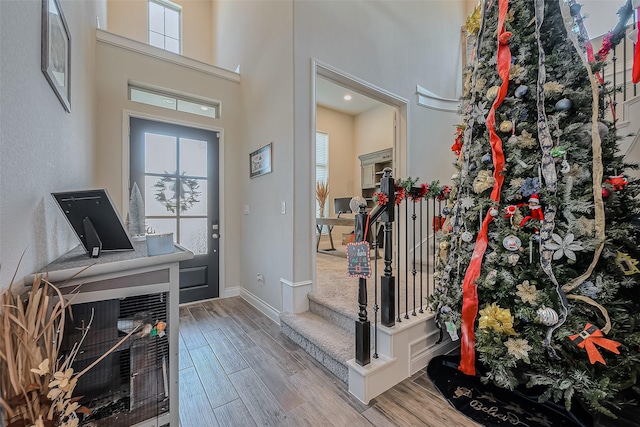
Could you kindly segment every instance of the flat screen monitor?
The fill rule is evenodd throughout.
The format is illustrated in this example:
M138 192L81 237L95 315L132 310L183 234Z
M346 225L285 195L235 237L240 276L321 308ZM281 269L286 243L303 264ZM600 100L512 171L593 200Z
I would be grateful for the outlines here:
M348 213L352 213L350 206L350 203L351 197L345 197L341 198L334 198L334 214Z
M54 193L52 195L87 252L92 256L98 256L100 251L118 251L133 250L133 244L117 211L106 189L93 189L89 190ZM96 245L95 238L96 234L101 244L97 254L94 253Z

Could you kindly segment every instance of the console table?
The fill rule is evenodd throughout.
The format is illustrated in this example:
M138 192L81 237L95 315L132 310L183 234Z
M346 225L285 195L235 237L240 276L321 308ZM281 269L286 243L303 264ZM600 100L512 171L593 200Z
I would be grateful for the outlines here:
M166 322L165 335L144 335L136 333L125 342L113 357L109 356L87 373L87 378L98 368L113 374L108 375L103 386L90 385L92 391L112 394L92 396L93 401L118 403L126 408L96 421L92 425L115 427L120 426L153 427L168 425L179 427L178 365L179 287L179 262L193 258L193 253L176 244L173 253L148 257L146 242L134 242L134 251L102 252L99 258L89 258L82 246L75 248L36 273L25 277L25 284L32 284L35 274L45 277L65 294L69 294L79 285L78 292L72 299L73 320L67 317L67 322L76 325L65 329L65 337L72 335L73 342L87 324L89 313L95 312L94 321L81 350L88 364L91 357L101 354L122 336L128 324L156 322L161 320ZM74 363L82 363L80 355ZM123 369L129 369L128 378Z

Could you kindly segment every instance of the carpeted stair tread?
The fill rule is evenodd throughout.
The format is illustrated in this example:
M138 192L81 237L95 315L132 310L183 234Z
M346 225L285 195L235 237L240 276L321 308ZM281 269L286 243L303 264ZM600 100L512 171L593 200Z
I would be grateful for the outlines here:
M326 368L344 382L348 382L349 372L346 361L353 358L355 353L354 336L337 326L331 324L321 317L309 312L298 314L280 313L281 328L282 332Z
M337 361L346 365L346 361L353 358L355 353L355 339L354 335L337 326L330 323L318 315L308 312L297 314L281 313L280 317L283 322L287 324L299 334L312 343L321 349Z
M332 300L322 296L317 295L315 292L308 293L308 298L310 303L309 307L309 311L327 320L328 322L340 327L348 332L353 334L355 330L355 322L357 319L357 306L348 310L344 306L336 305Z

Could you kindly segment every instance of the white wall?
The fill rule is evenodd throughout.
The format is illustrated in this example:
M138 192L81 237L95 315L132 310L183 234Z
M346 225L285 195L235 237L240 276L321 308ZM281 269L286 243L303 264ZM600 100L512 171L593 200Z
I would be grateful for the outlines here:
M294 219L294 188L299 185L294 176L294 153L299 148L293 137L293 104L293 27L292 5L291 1L219 1L215 8L218 19L216 39L217 65L233 70L240 63L242 77L240 87L242 108L241 161L233 166L238 168L240 190L237 195L243 205L248 205L250 214L244 216L240 207L235 213L241 220L241 257L243 267L240 272L240 281L246 290L276 309L281 310L280 278L294 282L292 271L295 263L294 240L300 238L295 232ZM273 141L273 173L249 180L248 158L249 153ZM255 279L258 273L264 274L264 286ZM283 201L286 205L285 214L280 213ZM313 230L306 228L304 232L310 236ZM307 159L304 167L310 167Z
M352 197L359 194L359 188L354 181L354 177L359 175L360 168L354 169L353 159L357 157L354 151L354 117L325 107L317 106L316 129L329 134L329 155L328 164L330 193L326 212L327 216L334 217L336 216L333 210L333 199L341 197Z
M354 164L354 168L357 172L354 178L357 188L361 188L360 161L357 156L386 149L393 147L394 139L394 121L395 109L385 104L380 105L355 117L354 148L355 155Z
M182 54L187 57L212 64L215 57L213 38L214 28L213 24L213 0L170 0L182 7ZM148 17L148 0L108 0L108 24L102 28L114 33L143 43L148 43L147 27Z
M328 165L329 176L328 180L330 191L325 210L326 217L336 217L334 210L334 199L341 197L352 197L360 194L360 186L356 185L354 177L360 177L360 166L354 167L353 158L357 159L354 149L354 117L325 107L318 106L316 112L316 128L329 134ZM340 244L341 233L350 233L354 227L341 227L335 226L332 235L335 243Z
M244 163L239 126L240 107L238 83L202 71L157 59L100 40L97 44L97 76L98 108L96 165L95 172L97 185L108 189L123 217L128 209L124 201L128 201L128 194L123 189L127 183L122 181L128 176L128 141L123 141L123 120L123 111L125 110L167 121L198 127L224 129L221 156L225 171L220 176L222 231L225 247L222 257L226 281L220 283L220 294L224 296L225 288L239 287L240 232L241 192L242 170L237 166ZM221 118L214 119L129 101L127 88L129 80L183 93L219 100L223 103Z
M95 38L96 16L103 22L107 19L105 1L83 1L61 0L61 6L71 34L71 113L66 113L40 69L41 39L41 1L34 0L22 1L1 0L0 5L0 86L1 90L0 133L1 154L0 165L0 262L0 288L6 288L16 268L20 278L43 267L79 243L50 195L51 192L91 187L93 183L92 172L95 136L96 99L95 90ZM27 252L18 268L18 261L23 251Z
M453 126L458 120L457 115L423 108L416 105L416 83L443 97L454 98L461 78L460 61L460 28L464 21L467 1L442 1L294 1L295 85L295 133L296 149L294 154L295 246L294 281L310 280L312 273L313 244L311 232L313 199L310 189L314 186L308 170L312 156L310 135L311 105L311 57L409 100L407 170L409 175L429 179L448 179L454 170L448 149L453 138Z

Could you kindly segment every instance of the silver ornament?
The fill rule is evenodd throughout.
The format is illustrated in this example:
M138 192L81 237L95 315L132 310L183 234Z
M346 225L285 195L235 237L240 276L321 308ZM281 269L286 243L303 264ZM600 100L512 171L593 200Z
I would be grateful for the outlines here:
M522 98L527 94L529 90L528 86L524 85L519 85L515 90L514 94L516 98Z
M537 310L537 314L540 322L546 326L553 326L557 324L559 320L559 316L557 312L553 309L548 307L543 306Z
M464 242L469 243L473 240L473 234L470 232L466 231L461 234L461 238Z
M568 98L564 98L560 100L555 104L555 110L558 111L566 111L572 108L572 102Z
M489 214L493 217L494 217L498 216L499 212L495 207L493 207L489 210Z
M513 235L507 235L503 240L503 246L508 250L512 251L516 251L522 246L521 241L517 236Z

